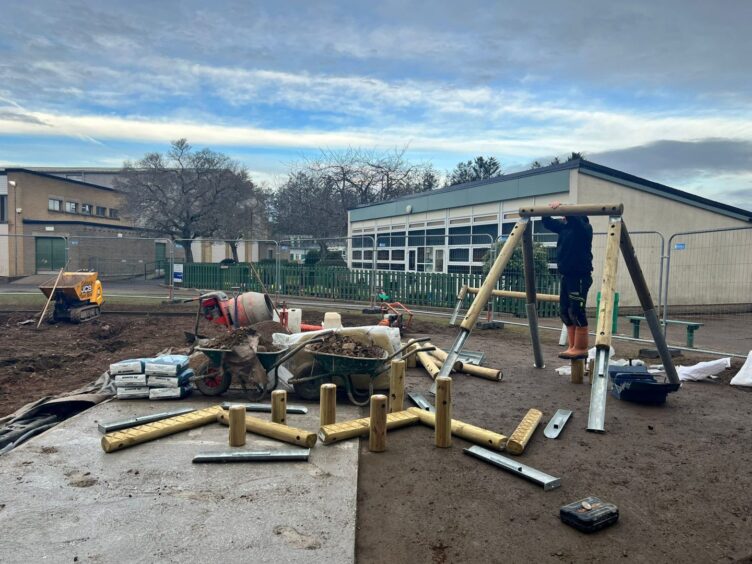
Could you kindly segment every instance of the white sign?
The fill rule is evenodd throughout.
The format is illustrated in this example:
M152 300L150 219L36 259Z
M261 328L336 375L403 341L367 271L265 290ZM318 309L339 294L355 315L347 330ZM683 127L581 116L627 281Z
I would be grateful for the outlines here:
M182 283L183 281L183 264L174 264L173 271L173 283Z

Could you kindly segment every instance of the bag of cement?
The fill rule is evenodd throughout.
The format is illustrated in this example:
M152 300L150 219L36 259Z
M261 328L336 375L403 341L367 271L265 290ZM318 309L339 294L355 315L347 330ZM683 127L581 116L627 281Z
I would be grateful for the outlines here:
M110 374L114 376L121 374L142 374L144 371L144 359L129 359L110 364L109 369Z
M168 388L147 388L148 392L148 398L151 400L174 399L179 399L189 396L192 390L190 386L182 386L184 387Z
M156 358L147 360L145 364L145 373L148 375L160 375L175 376L181 373L188 367L189 357L185 355L165 355Z
M147 386L147 376L144 374L119 374L115 376L115 384L117 388L126 387L142 387Z
M710 378L715 378L717 374L730 367L730 357L709 361L701 362L691 366L677 366L676 370L681 381L698 381Z
M116 392L116 396L118 400L131 399L148 399L150 394L150 388L146 387L118 387Z
M752 352L751 350L743 366L730 382L731 385L745 386L752 387Z
M191 369L187 369L177 376L147 376L147 385L151 388L174 388L190 386L190 380L194 375L194 371Z

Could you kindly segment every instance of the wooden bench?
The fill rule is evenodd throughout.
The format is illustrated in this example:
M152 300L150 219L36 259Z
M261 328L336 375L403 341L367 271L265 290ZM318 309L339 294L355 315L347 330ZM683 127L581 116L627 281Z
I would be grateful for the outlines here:
M672 325L686 326L687 335L687 347L694 348L694 335L695 331L704 325L703 323L674 320L667 320L665 324ZM639 338L640 328L641 322L645 320L645 317L637 316L629 316L627 317L633 326L633 338ZM665 323L661 320L661 326Z

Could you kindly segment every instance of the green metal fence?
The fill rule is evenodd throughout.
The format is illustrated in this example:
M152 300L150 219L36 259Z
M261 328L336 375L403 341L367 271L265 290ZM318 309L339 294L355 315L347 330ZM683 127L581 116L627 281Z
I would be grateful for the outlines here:
M373 287L389 295L392 301L398 301L408 306L454 308L459 288L466 284L472 287L480 287L483 277L477 274L416 273L411 272L356 270L338 267L321 267L301 265L281 265L280 270L280 279L277 283L274 264L253 264L267 291L285 295L347 301L369 301L371 297L372 277L376 277ZM224 266L214 263L185 263L183 267L183 287L229 291L236 287L246 291L261 291L261 286L248 263ZM509 298L495 298L493 304L495 312L509 313L522 317L526 316L524 300ZM505 272L497 285L498 289L524 291L524 278L522 272ZM558 278L549 274L540 274L536 281L538 293L558 293ZM540 317L553 317L558 315L558 304L546 302L538 304ZM467 296L465 308L472 300Z

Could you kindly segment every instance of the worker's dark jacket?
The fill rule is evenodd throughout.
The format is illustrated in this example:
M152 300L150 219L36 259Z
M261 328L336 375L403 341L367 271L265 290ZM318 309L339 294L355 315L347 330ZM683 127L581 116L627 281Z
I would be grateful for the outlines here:
M593 270L592 262L593 262L592 248L593 230L586 216L568 216L566 222L548 217L543 217L543 225L549 230L558 234L557 247L557 264L560 275L589 275Z

